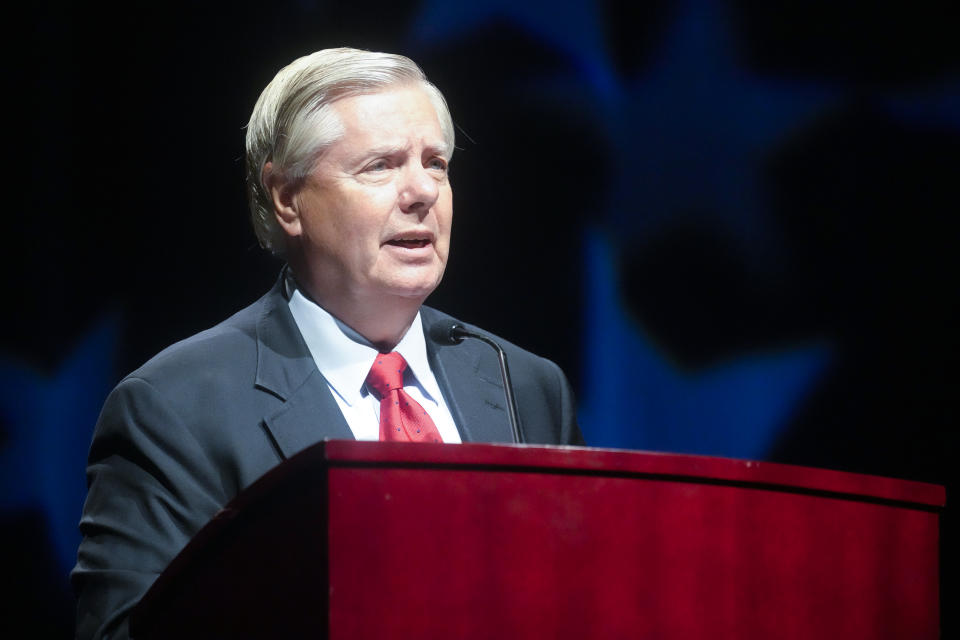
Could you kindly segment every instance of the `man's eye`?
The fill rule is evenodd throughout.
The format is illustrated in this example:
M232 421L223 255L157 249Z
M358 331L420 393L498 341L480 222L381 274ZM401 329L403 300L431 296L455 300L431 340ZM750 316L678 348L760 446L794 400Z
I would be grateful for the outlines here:
M383 171L389 168L389 166L386 160L379 160L367 165L365 170L375 172L379 171Z
M435 169L446 172L447 168L447 162L442 158L432 158L428 163L428 167L431 169Z

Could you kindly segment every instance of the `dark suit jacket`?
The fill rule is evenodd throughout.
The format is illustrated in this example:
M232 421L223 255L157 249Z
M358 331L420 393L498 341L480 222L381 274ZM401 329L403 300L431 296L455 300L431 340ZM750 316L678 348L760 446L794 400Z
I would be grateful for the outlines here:
M219 325L168 348L121 381L107 399L97 425L88 459L88 495L80 525L83 538L71 580L78 597L77 637L127 637L127 615L157 577L197 531L234 496L284 459L323 439L354 438L302 338L282 293L282 277L267 295ZM510 442L512 438L496 356L491 348L474 340L448 347L431 341L428 330L427 349L431 366L464 442ZM498 338L507 353L526 442L548 444L582 444L569 383L556 365ZM426 328L451 317L425 306L420 310Z

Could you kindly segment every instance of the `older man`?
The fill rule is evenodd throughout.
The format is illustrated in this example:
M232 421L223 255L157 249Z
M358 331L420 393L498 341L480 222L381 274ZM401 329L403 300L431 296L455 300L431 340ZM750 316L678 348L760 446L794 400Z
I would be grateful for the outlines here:
M496 355L482 344L445 345L433 339L430 327L451 325L452 318L421 304L440 282L449 255L453 196L447 172L455 143L452 122L443 97L412 61L401 56L335 48L300 58L279 72L257 101L247 132L248 181L254 226L261 243L288 262L271 292L219 325L168 348L120 382L105 403L89 454L89 493L81 522L83 537L72 579L78 595L77 637L126 637L128 613L181 548L230 499L284 459L325 438L427 441L512 441ZM510 362L526 442L582 444L568 382L556 365L501 340Z

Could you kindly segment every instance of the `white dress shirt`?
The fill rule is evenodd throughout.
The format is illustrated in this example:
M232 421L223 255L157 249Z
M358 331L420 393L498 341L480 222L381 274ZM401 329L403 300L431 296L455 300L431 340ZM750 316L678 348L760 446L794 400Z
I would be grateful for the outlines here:
M378 352L370 342L300 292L293 278L288 275L286 283L290 310L319 370L324 377L356 440L379 440L380 401L366 384L366 378ZM404 376L404 390L425 409L434 422L444 443L461 443L460 435L429 365L421 316L418 312L411 326L395 349L408 362Z

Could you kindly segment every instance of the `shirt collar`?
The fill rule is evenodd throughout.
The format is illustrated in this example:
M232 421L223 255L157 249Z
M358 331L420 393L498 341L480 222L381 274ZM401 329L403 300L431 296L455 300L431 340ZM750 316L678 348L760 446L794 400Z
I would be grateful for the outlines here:
M319 370L335 393L348 405L353 406L367 394L365 380L378 352L372 344L357 332L308 298L300 291L288 270L285 286L291 312L313 358ZM421 316L418 312L410 327L394 350L402 355L408 364L404 377L404 385L416 384L431 401L438 402L440 391L429 366Z
M429 365L421 315L418 311L413 323L394 350L400 353L408 363L404 378L404 385L417 384L426 397L434 402L439 404L440 391Z

